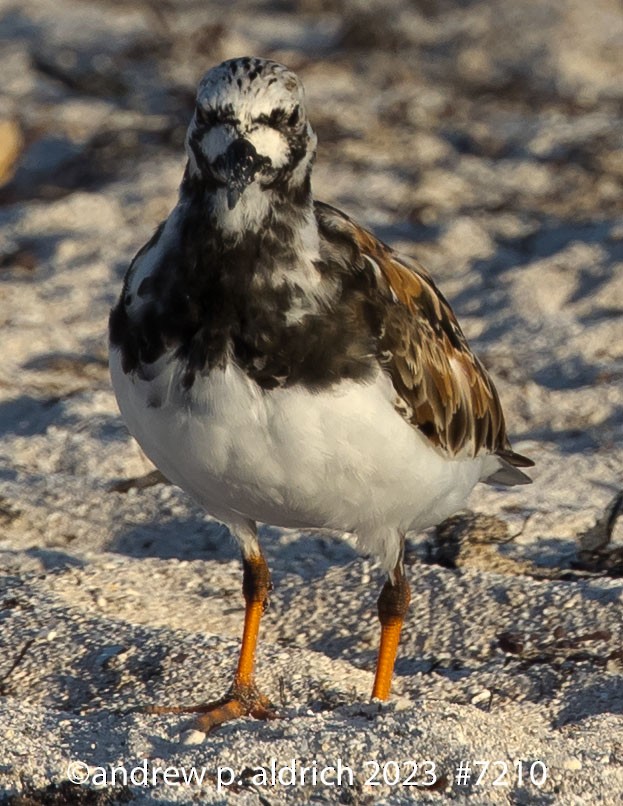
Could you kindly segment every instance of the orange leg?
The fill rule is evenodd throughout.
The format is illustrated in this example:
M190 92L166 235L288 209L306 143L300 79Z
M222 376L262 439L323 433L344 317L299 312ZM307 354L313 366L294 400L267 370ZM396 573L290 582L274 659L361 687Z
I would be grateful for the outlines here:
M151 706L145 709L148 713L199 713L193 727L206 733L224 722L246 715L250 715L258 719L270 719L276 716L268 699L257 690L254 681L254 662L261 618L268 601L268 593L271 587L269 570L262 552L247 558L243 557L243 592L246 604L242 643L237 668L232 685L226 695L217 701L191 706Z
M396 565L392 577L386 581L378 600L378 613L381 624L381 635L375 679L372 692L372 698L383 700L389 699L394 666L397 653L402 625L410 602L410 588L405 576L402 559Z

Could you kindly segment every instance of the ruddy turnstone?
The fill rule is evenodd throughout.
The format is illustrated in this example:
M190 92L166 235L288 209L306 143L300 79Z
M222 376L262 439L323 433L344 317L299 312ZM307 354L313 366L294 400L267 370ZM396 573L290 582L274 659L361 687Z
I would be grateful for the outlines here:
M199 712L197 726L205 731L240 714L268 718L273 710L254 684L254 659L260 621L271 585L269 571L257 538L256 522L295 528L325 528L356 534L361 550L375 554L388 574L377 605L382 630L372 698L388 699L401 628L411 596L403 565L404 533L433 526L461 508L477 481L513 485L531 481L519 468L534 464L511 450L498 395L487 371L471 351L450 306L421 265L401 256L336 208L313 199L310 180L317 140L307 117L301 80L283 65L259 58L236 58L211 69L201 81L186 141L187 162L177 205L130 264L119 300L110 317L110 369L119 407L131 433L158 468L231 530L241 549L246 610L241 650L233 684L222 700L189 708L156 709Z

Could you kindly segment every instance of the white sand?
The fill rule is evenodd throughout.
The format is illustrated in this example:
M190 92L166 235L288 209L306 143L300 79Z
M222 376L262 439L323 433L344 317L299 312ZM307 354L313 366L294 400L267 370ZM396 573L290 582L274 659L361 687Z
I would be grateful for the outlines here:
M598 574L580 570L579 539L603 514L622 484L623 410L623 120L623 14L615 0L586 5L576 2L451 2L370 4L305 2L295 14L276 3L155 4L92 2L0 2L0 119L17 123L26 150L13 180L0 187L0 574L0 804L113 803L393 803L437 801L444 792L464 803L619 803L623 792L622 525L613 518L613 555L606 548ZM196 702L222 694L234 667L242 621L241 573L235 549L225 532L168 485L111 493L111 484L152 470L120 421L106 367L106 319L128 262L173 203L183 167L182 141L193 84L212 63L245 52L283 59L303 76L320 141L315 191L426 263L451 301L474 347L496 378L515 447L537 461L530 488L476 489L469 506L489 519L482 530L464 523L454 569L433 534L414 537L408 558L413 600L396 669L395 698L384 708L368 705L378 632L375 602L383 580L376 566L338 538L263 528L262 537L276 587L262 629L257 678L283 718L267 724L244 719L206 737L184 734L189 719L130 713L135 704ZM112 765L207 769L202 785L155 784L111 785L94 794L66 781L69 761L87 764L92 785ZM258 769L298 764L322 770L339 760L353 770L353 783L277 785L261 784ZM436 762L436 787L389 786L398 760L401 782L413 771L409 762L428 759ZM477 784L455 782L460 761L498 761ZM18 140L15 125L0 129L0 166L10 165ZM377 764L379 786L366 784Z

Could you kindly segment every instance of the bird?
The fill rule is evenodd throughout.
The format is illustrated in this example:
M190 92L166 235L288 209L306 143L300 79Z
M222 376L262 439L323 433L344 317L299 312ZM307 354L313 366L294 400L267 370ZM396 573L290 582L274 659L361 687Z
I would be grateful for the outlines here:
M405 534L436 525L460 509L477 482L512 486L532 481L520 468L535 464L511 449L499 397L489 373L472 351L448 302L421 264L398 253L334 206L314 199L311 182L317 139L308 116L302 80L283 64L257 57L238 57L211 68L200 81L185 142L186 162L176 206L131 262L109 320L110 376L119 407L128 429L160 472L228 528L241 549L245 614L239 657L232 684L218 701L187 705L154 705L148 710L159 713L194 712L196 728L205 732L242 715L266 720L276 716L275 708L256 684L255 657L261 618L273 585L258 537L257 523L304 530L322 529L355 535L360 552L376 556L387 577L377 600L381 634L371 698L388 700L400 636L411 596L404 560Z

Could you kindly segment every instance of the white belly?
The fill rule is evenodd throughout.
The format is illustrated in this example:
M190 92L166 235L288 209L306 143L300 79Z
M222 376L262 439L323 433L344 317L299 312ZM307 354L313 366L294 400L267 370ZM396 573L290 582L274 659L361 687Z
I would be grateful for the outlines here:
M371 384L344 381L334 387L311 393L302 386L263 391L231 363L225 370L214 370L206 377L197 376L191 391L181 391L181 367L168 355L149 368L154 380L147 381L123 374L117 350L112 350L110 362L112 381L127 426L145 452L167 478L184 489L212 515L226 522L244 518L285 527L328 528L356 533L364 549L377 553L386 568L392 568L398 555L399 533L432 526L462 507L466 497L482 475L484 459L448 459L432 447L426 439L393 409L391 382L381 372Z

